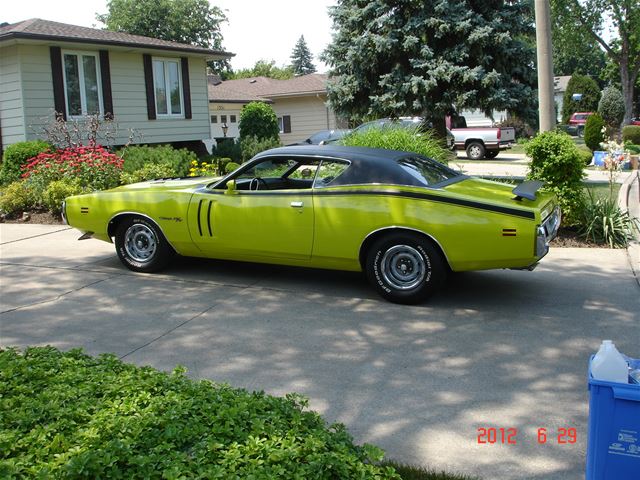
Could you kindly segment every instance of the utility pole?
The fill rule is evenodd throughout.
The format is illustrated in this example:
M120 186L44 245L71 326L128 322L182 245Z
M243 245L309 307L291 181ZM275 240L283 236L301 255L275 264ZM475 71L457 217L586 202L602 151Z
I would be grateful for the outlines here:
M556 118L554 98L554 81L552 61L551 26L550 19L550 9L549 0L535 0L535 13L536 33L537 55L537 66L539 101L539 120L541 132L553 130L556 124Z

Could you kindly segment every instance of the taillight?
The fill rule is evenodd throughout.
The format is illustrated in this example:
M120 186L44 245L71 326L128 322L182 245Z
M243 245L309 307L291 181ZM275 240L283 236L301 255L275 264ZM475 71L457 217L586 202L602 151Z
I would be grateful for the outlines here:
M501 138L501 128L498 128L497 137L498 140L502 139Z

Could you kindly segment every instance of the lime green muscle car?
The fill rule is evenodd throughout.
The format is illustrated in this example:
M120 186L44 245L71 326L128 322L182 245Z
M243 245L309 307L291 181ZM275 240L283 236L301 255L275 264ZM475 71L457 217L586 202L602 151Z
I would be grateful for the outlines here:
M350 147L309 145L285 147L263 152L224 178L160 179L67 198L63 210L66 223L84 232L83 238L92 237L109 242L114 238L117 254L126 267L138 272L153 272L165 267L175 254L190 256L365 272L371 284L386 299L403 304L422 301L439 287L449 271L507 268L532 269L547 252L560 223L560 213L554 195L540 192L541 182L526 182L516 187L466 176L437 162L413 153Z

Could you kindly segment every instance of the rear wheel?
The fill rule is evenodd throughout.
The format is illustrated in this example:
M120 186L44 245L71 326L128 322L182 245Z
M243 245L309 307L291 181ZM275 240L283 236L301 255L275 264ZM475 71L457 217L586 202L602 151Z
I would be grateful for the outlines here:
M487 150L485 153L485 158L488 159L492 159L497 157L499 153L499 150Z
M159 271L166 266L174 255L173 250L158 227L152 222L146 218L133 216L122 221L118 226L115 237L116 250L119 258L126 267L134 271L147 273Z
M404 233L397 233L384 236L373 244L367 254L365 267L368 280L380 295L394 303L411 304L422 302L437 290L442 284L446 276L445 263L440 252L430 241L416 234Z
M479 142L470 142L466 149L467 157L472 160L479 160L484 158L485 154L485 148L483 144Z

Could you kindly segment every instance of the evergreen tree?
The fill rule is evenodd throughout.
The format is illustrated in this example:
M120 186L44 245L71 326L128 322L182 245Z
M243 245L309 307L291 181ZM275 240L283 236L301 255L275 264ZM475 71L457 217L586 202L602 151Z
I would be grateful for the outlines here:
M313 63L313 57L307 45L303 35L301 35L294 48L290 57L292 62L293 71L296 76L310 74L316 72L316 68Z
M597 111L598 103L600 99L601 93L600 89L595 81L590 77L578 74L573 74L568 83L566 91L564 92L562 110L561 114L563 123L567 123L574 112L593 112ZM577 93L583 95L579 101L573 100L573 94Z
M494 109L505 109L525 119L536 118L534 51L529 44L533 31L529 1L492 1L432 0L399 2L395 0L343 0L329 10L336 32L322 59L330 66L329 99L335 111L352 119L407 115L420 115L431 119L438 132L444 134L444 117L455 109L478 108L488 114Z

